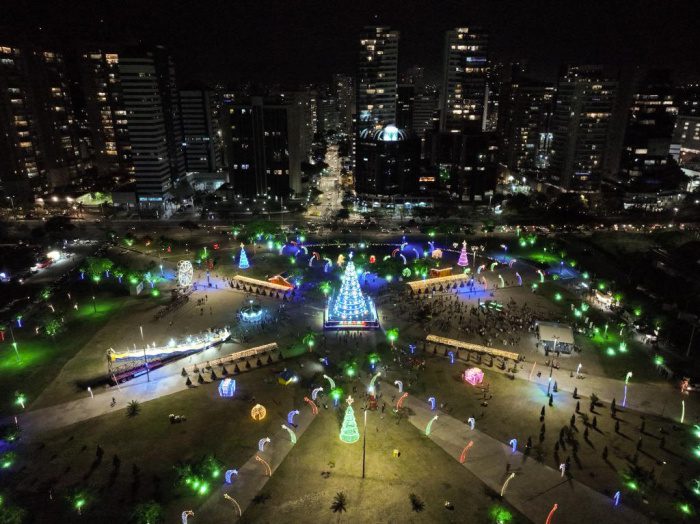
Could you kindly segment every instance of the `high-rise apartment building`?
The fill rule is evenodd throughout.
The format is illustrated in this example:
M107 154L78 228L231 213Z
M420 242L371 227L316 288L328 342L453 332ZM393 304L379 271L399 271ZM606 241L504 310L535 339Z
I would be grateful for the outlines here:
M365 27L361 35L356 78L356 106L358 125L358 130L370 127L382 126L396 123L396 109L398 66L398 50L399 32L386 27Z
M121 78L119 72L119 53L115 50L107 51L95 49L82 54L80 65L81 87L83 95L86 117L91 139L93 160L99 176L110 176L127 175L132 173L131 152L126 115L122 97Z
M176 186L185 177L185 164L183 148L184 139L180 109L179 91L177 86L174 61L164 46L156 46L146 52L148 56L153 58L157 80L165 128L168 153L168 161L170 169L172 184Z
M617 82L607 77L599 66L581 66L569 68L559 81L555 106L551 127L553 136L551 160L549 170L549 177L552 184L564 190L579 191L595 191L599 189L608 152L608 145L612 114L616 103Z
M32 105L32 91L29 84L27 68L22 51L18 47L0 46L0 185L5 197L20 200L30 200L33 194L33 189L42 186L39 164L39 138Z
M318 127L319 133L323 136L341 130L339 105L336 97L332 95L325 95L320 97L318 103Z
M80 157L76 123L71 100L69 83L63 56L56 52L35 48L22 48L11 46L0 46L0 185L7 196L19 200L28 200L48 190L73 185L80 185L83 168Z
M550 122L554 105L555 89L552 85L523 78L514 78L507 87L508 99L502 104L500 122L502 140L501 153L504 162L508 168L515 171L530 170L536 170L541 164L541 159L550 156L547 148L551 141L548 137L550 133Z
M351 75L338 74L334 74L332 78L333 83L331 89L331 96L335 97L337 101L337 105L339 122L342 131L349 135L352 133L353 117L355 109L353 79Z
M438 110L439 100L436 92L427 91L417 93L414 97L412 119L412 123L411 127L414 133L423 138L428 130L435 128L438 120Z
M36 121L40 138L41 162L49 188L66 187L73 184L79 187L82 182L83 167L80 159L77 126L73 109L67 70L62 54L51 51L32 49L26 53L30 83L32 87Z
M441 109L440 130L452 132L484 130L487 92L488 56L488 37L481 29L470 27L463 27L445 32L443 79L441 98Z
M216 110L213 99L214 95L211 91L203 90L184 90L179 92L180 109L184 139L184 153L185 169L187 173L214 173L221 167L217 153L217 131Z
M223 131L226 144L231 184L236 192L247 197L265 196L269 195L285 197L302 192L301 173L302 150L301 146L302 112L299 105L279 98L267 99L260 97L252 97L223 104Z
M146 52L136 55L120 56L118 67L129 136L133 169L139 201L145 203L155 203L162 202L166 193L173 187L173 179L169 154L163 105L154 58Z
M697 170L700 166L700 83L685 84L676 90L674 101L678 111L678 115L672 137L672 142L670 150L671 156L682 166L692 166Z
M626 128L621 164L621 172L628 180L665 166L668 161L673 131L678 110L673 101L673 87L670 72L656 70L648 72L636 80Z
M397 99L396 122L397 127L406 131L412 133L414 108L416 92L415 87L411 84L401 84L397 86Z

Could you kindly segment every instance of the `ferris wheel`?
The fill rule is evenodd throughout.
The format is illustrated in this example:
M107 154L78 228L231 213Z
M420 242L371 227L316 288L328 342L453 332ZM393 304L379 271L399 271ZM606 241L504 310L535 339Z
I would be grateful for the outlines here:
M193 281L193 267L190 261L184 260L178 262L177 266L177 270L178 282L181 287L188 287L192 285Z

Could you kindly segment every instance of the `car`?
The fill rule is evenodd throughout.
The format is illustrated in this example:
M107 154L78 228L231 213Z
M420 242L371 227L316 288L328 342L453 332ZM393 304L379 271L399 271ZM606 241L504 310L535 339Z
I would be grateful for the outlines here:
M351 232L351 230L347 229L343 229L342 228L341 233L346 234L350 234Z

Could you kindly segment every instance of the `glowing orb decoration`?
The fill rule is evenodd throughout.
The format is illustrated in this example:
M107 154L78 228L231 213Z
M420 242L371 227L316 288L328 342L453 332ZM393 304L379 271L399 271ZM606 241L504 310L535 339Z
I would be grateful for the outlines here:
M470 368L464 371L464 380L474 386L481 384L484 378L484 374L482 370L478 368Z
M227 398L233 397L236 389L236 380L230 378L226 378L219 384L218 388L219 396Z
M178 262L177 267L178 282L181 287L188 287L192 285L193 279L193 267L190 261L185 260Z
M257 421L259 421L265 418L266 414L266 408L260 404L257 404L252 408L250 413L252 418Z

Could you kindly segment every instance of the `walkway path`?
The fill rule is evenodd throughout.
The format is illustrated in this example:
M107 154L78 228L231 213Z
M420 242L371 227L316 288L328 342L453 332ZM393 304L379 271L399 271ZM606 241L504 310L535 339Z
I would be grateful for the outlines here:
M652 521L623 504L615 508L611 499L601 494L573 479L562 478L560 472L518 452L512 453L510 446L504 444L476 429L471 431L469 426L448 415L430 410L426 403L409 395L403 405L413 411L408 420L423 433L430 419L438 413L439 417L433 424L429 438L458 461L465 446L470 440L474 443L469 452L464 466L490 488L499 493L510 472L517 474L509 484L504 498L533 522L544 522L555 503L559 506L552 521L557 524L589 522L604 522L608 524L644 523ZM397 390L383 383L387 396Z
M261 491L270 478L264 465L255 459L258 455L268 463L272 473L279 467L293 447L288 432L281 427L276 433L269 435L271 441L264 447L265 451L257 453L238 469L238 475L231 485L224 484L210 496L202 506L195 511L195 522L232 522L239 519L238 511L233 502L224 498L225 494L235 499L240 506L242 512L245 512L255 496ZM296 416L295 420L298 425L294 430L298 440L317 416L313 415L309 406L304 403L304 407L299 407L300 414Z
M95 394L93 399L89 396L64 403L34 410L21 414L18 418L24 435L31 436L36 433L43 432L73 424L125 408L130 400L136 400L142 403L151 400L187 389L186 379L179 374L169 376L148 382L130 383L111 390L105 393ZM117 406L111 407L111 401L114 396Z
M675 389L666 383L636 383L633 376L628 385L627 400L626 407L637 411L666 417L676 422L680 422L682 407L681 401L685 401L685 412L684 423L693 424L700 422L700 400L696 394L682 395L679 389ZM558 390L572 392L576 388L579 396L590 397L591 393L595 393L600 400L609 404L614 398L618 407L622 407L622 402L624 395L624 380L616 379L594 375L583 374L584 379L578 379L570 376L570 370L561 370L553 369L551 385L557 382ZM525 361L515 378L532 382L537 384L546 392L549 379L549 368L538 362L533 371L533 361ZM459 362L480 367L472 361L469 361L459 358ZM505 373L494 366L488 369ZM438 349L438 356L445 350ZM541 377L537 377L537 371L542 373Z

